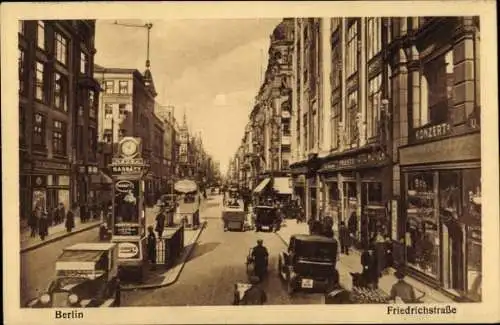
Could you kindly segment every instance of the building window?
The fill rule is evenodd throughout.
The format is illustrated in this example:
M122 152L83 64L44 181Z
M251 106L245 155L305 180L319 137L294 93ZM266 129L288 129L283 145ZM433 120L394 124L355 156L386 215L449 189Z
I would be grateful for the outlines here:
M119 81L119 93L122 94L128 94L129 90L128 89L128 81L121 81L123 80Z
M290 125L290 121L283 121L282 124L283 136L290 136L291 134Z
M112 119L113 117L113 108L112 104L106 103L104 106L104 113L105 119Z
M92 127L89 127L88 130L88 152L90 157L94 158L96 157L97 147L97 136L96 129Z
M89 90L88 93L88 97L89 113L89 117L92 118L96 118L97 116L97 110L95 98L95 93L93 90Z
M81 52L80 55L80 73L84 74L86 75L88 71L88 57L85 52Z
M52 142L52 148L54 153L64 155L66 152L66 128L64 123L60 121L53 121Z
M67 63L68 53L68 42L66 38L61 34L56 32L55 35L56 56L57 61L58 61L64 65L68 64Z
M358 139L357 128L358 101L358 92L354 91L348 95L347 99L346 130L347 144L351 145L356 144Z
M19 20L18 23L18 33L22 35L26 34L25 33L25 25L23 20Z
M40 147L44 147L46 146L45 139L46 127L46 123L45 116L41 114L37 113L34 115L33 136L33 145L36 146Z
M358 68L358 35L357 20L347 29L346 62L346 76L350 76L356 72Z
M104 83L104 85L105 93L110 94L114 93L114 81L112 80L106 80Z
M366 36L367 48L367 61L368 61L375 56L381 51L382 45L382 38L381 40L382 33L381 18L367 18L367 32Z
M113 142L113 137L112 130L110 129L105 129L103 133L103 140L104 142L109 144Z
M127 133L125 129L120 129L119 132L118 136L120 140L127 135Z
M377 76L368 81L368 90L367 113L367 135L368 139L372 138L377 136L379 132L380 110L381 106L381 102L382 88L381 90L382 82L382 74L378 74Z
M333 44L332 45L332 90L335 90L340 87L341 83L342 65L341 54L340 43L337 42Z
M330 124L331 130L331 148L332 150L338 148L340 140L339 135L339 124L340 122L341 104L339 100L332 105L331 120Z
M44 85L45 73L44 69L45 67L44 63L36 61L36 70L35 91L35 98L40 101L45 102L45 89Z
M19 86L19 93L24 93L25 87L25 72L24 68L25 60L25 53L23 49L19 49L18 66Z
M45 50L45 26L44 22L39 20L37 26L37 45L39 49Z
M127 113L127 111L126 104L119 104L119 114L121 118L124 118Z
M55 72L54 84L55 82L54 89L54 105L56 108L64 111L67 112L68 108L68 85L67 78L59 73Z
M433 277L438 278L438 266L440 246L438 223L435 211L436 198L434 172L408 173L407 182L407 200L406 204L407 218L405 239L408 264L413 267Z
M448 52L429 62L424 63L420 77L420 109L415 109L413 113L413 127L422 127L431 124L433 125L447 122L449 119L449 110L453 103L454 66L453 65L453 50L448 51ZM465 121L466 117L465 112L461 120Z

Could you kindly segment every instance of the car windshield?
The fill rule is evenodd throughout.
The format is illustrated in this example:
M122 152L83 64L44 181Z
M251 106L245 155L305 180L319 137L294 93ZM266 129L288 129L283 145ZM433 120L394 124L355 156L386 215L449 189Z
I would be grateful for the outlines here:
M333 261L335 258L335 243L311 242L297 242L295 251L298 257L302 257L310 259L325 261Z

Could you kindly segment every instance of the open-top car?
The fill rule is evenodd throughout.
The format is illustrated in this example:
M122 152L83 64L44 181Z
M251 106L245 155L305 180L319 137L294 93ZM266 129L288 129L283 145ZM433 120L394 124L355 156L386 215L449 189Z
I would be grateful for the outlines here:
M272 206L259 205L259 206L254 207L253 211L255 220L254 222L256 231L260 231L266 228L270 231L273 231L273 228L277 225L277 221L279 217L277 213L277 208Z
M317 235L292 235L287 251L281 252L279 256L278 268L280 276L287 284L287 291L290 294L299 289L319 289L326 290L331 287L335 278L336 265L338 245L335 239Z
M35 308L65 308L106 307L119 306L120 302L120 286L117 274L117 245L114 243L79 243L66 248L58 258L55 267L55 276L48 286L46 292L28 303L28 307Z

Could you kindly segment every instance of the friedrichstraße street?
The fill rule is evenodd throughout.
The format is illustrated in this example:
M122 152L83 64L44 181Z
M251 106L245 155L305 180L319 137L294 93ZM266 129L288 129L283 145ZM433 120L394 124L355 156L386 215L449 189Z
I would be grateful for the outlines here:
M201 213L201 220L205 218L208 223L201 235L177 282L170 286L153 290L122 292L121 306L192 306L229 305L233 302L234 284L239 282L248 283L245 261L250 248L254 247L258 238L262 239L270 254L269 269L269 274L262 284L262 288L266 291L268 299L267 304L273 305L290 304L317 304L322 303L322 294L301 292L296 293L291 297L286 293L286 288L281 281L277 273L278 253L287 247L276 233L250 231L240 232L224 232L221 218L222 200L221 196L210 197Z

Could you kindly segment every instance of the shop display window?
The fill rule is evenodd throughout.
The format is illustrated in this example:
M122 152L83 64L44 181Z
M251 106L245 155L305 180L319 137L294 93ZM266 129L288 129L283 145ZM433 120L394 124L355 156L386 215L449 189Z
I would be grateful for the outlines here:
M468 297L476 301L481 301L482 275L482 248L481 205L481 173L480 169L469 169L463 171L463 206L462 210L463 220L467 225L467 240L466 244L467 250L466 261L466 287Z
M366 234L369 240L374 240L379 233L384 238L389 237L390 224L390 220L387 215L385 206L382 201L382 183L378 182L363 182L361 188L362 189L361 196L363 210L362 227L366 228Z
M407 203L406 201L407 219L405 241L406 246L407 260L411 266L429 275L437 278L438 272L440 246L438 221L435 209L437 197L435 187L434 173L430 172L408 174L407 181Z

